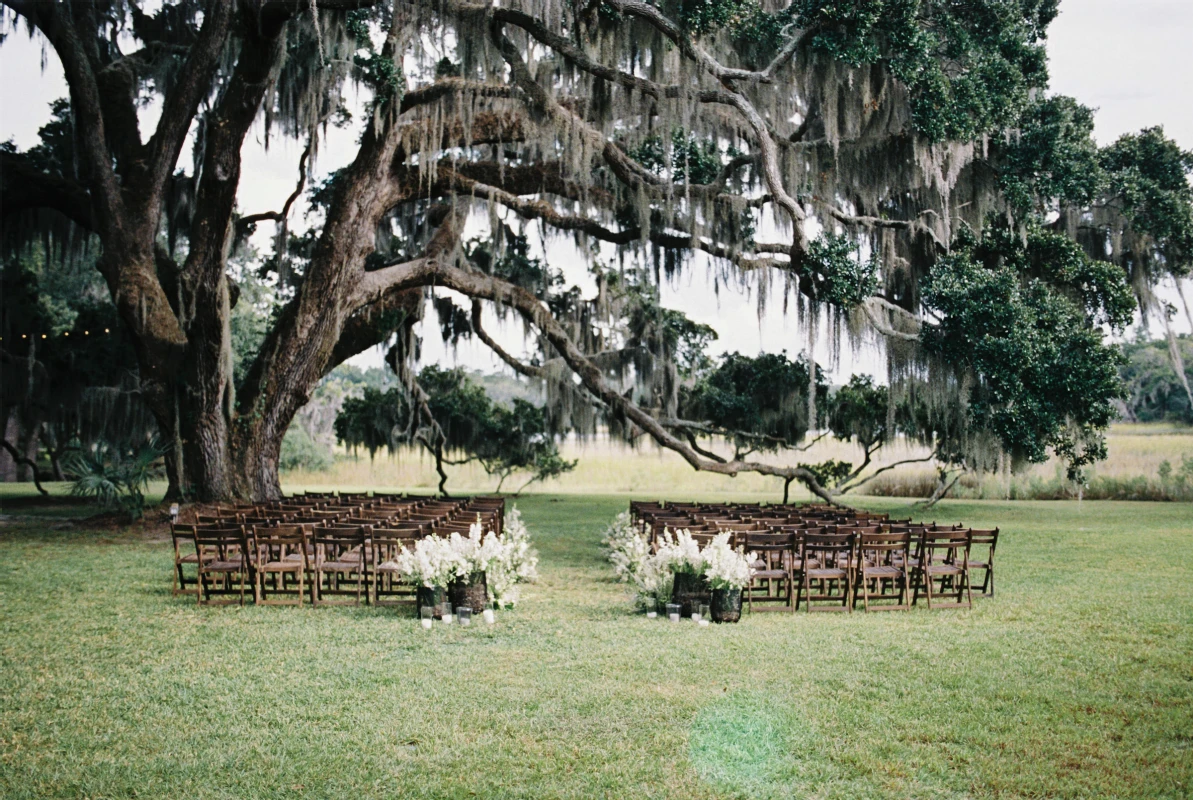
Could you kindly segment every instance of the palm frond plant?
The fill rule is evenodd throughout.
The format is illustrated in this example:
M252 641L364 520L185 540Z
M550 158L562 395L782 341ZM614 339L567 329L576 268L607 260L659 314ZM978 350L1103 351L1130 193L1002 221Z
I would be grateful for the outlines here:
M143 517L146 503L145 496L149 483L159 472L158 462L170 449L159 437L155 436L145 441L118 445L102 441L89 450L74 451L66 457L64 466L75 478L70 491L73 496L91 498L101 507L109 510L118 508L127 514L131 522Z

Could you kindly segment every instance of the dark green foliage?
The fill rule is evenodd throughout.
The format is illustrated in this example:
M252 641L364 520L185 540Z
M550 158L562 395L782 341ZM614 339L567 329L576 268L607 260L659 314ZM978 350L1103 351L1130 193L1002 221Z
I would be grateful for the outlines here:
M361 9L348 12L346 26L349 35L356 45L357 51L353 57L356 70L356 78L372 88L374 92L373 105L379 104L391 99L401 101L404 90L405 82L401 64L377 49L370 34L368 23L371 16L376 13L376 9Z
M462 369L446 369L429 364L418 373L418 384L425 393L430 414L443 437L438 437L428 419L411 420L410 397L404 389L396 387L383 392L368 386L360 398L347 398L334 422L337 438L350 448L365 447L372 457L381 448L396 450L400 444L421 444L440 460L444 456L462 456L464 461L478 460L487 472L504 480L516 471L531 471L531 481L545 480L573 469L577 462L563 460L542 408L520 398L513 398L509 405L495 403Z
M709 9L701 8L699 19L736 20L738 40L748 40L756 67L765 62L779 45L781 29L790 22L800 29L814 29L811 47L853 66L882 63L909 89L914 120L919 131L932 140L968 139L1014 125L1032 90L1047 86L1044 32L1056 14L1057 0L974 0L968 3L945 0L798 0L775 14L742 7L731 0L711 0Z
M669 173L674 183L708 184L717 178L722 167L721 154L716 142L711 140L704 141L678 127L672 130ZM628 154L642 165L656 174L664 175L668 173L668 155L660 136L650 136L638 145L627 150Z
M1141 422L1172 421L1193 425L1193 411L1183 385L1176 375L1166 340L1141 340L1124 346L1125 362L1120 371L1127 391L1126 407L1131 417ZM1193 385L1193 338L1187 335L1178 338L1177 342L1185 368L1186 380Z
M76 477L70 489L73 496L92 498L105 509L120 508L133 522L143 516L146 503L144 494L151 479L160 478L164 470L159 462L170 448L155 437L146 441L116 445L102 441L89 448L73 451L64 458L64 468Z
M1022 234L992 219L979 242L967 232L959 238L960 245L986 267L993 269L1004 266L1020 276L1039 279L1072 299L1093 322L1110 324L1115 329L1121 330L1131 322L1138 307L1122 269L1106 262L1090 259L1077 243L1065 236L1055 233L1036 224L1030 224Z
M842 308L853 307L875 293L879 284L879 265L875 257L863 262L855 244L849 238L828 233L823 233L809 244L807 259L808 264L819 277L817 292L820 298L829 304Z
M856 441L866 450L876 445L889 441L895 433L889 425L889 387L874 385L872 377L868 375L852 375L849 382L838 390L831 399L828 412L828 426L834 437L842 441Z
M395 386L384 392L368 385L360 397L346 398L335 420L334 429L338 441L353 450L364 447L372 458L380 448L395 449L402 438L410 416L409 406L404 392Z
M807 470L813 474L820 485L826 487L831 487L847 479L853 473L853 463L830 459L823 462L812 464L801 463L797 465Z
M1109 178L1109 193L1120 203L1134 230L1148 235L1157 242L1155 255L1162 259L1165 269L1175 275L1188 275L1193 264L1193 189L1188 181L1193 169L1193 152L1183 150L1173 141L1165 137L1161 127L1147 129L1136 135L1126 135L1101 151L1100 161ZM1148 257L1151 253L1135 253L1135 257Z
M1075 476L1080 467L1105 456L1102 433L1115 416L1113 401L1123 395L1118 375L1121 353L1117 347L1105 344L1084 309L1037 278L1026 278L1014 269L1015 257L988 266L981 261L982 248L961 246L934 267L925 286L924 303L941 317L941 325L925 328L921 338L926 351L972 377L968 391L968 418L972 432L989 431L1016 461L1044 462L1049 448L1068 461Z
M232 350L235 386L240 387L272 324L278 307L276 291L252 270L241 266L235 273L239 296L229 316L229 328Z
M284 436L281 447L279 461L279 469L283 472L302 470L314 472L323 472L329 470L334 464L334 459L331 453L314 441L301 426L293 425Z
M808 413L809 370L804 359L789 360L785 353L760 355L753 358L734 353L722 356L719 364L688 389L681 391L680 413L683 418L707 423L727 432L738 446L771 451L792 446L802 440L809 428ZM823 408L828 390L818 366L816 377L817 408Z
M26 156L32 165L41 171L60 177L74 177L74 132L69 100L65 98L60 98L50 102L51 120L39 129L39 143L27 151Z
M42 248L34 247L25 257L9 257L0 273L0 346L5 356L0 384L0 408L16 413L26 435L36 425L44 426L42 443L59 453L69 446L86 448L101 440L140 440L157 430L137 391L137 363L123 326L96 271L88 265L65 265L45 257Z
M1000 180L1008 204L1021 219L1032 211L1041 212L1051 208L1054 200L1063 205L1083 206L1092 202L1102 190L1105 179L1099 160L1098 150L1092 137L1094 125L1093 111L1069 97L1056 96L1032 102L1024 111L1017 125L1017 131L1001 150Z
M749 4L745 0L679 0L679 19L686 29L693 34L699 36L735 24L743 8Z

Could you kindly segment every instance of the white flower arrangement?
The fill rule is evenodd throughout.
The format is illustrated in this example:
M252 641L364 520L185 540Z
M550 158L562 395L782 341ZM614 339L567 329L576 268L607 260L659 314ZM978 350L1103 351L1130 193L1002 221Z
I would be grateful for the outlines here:
M433 536L418 540L412 550L403 547L395 559L400 574L405 582L430 588L446 586L456 575L461 568L459 556L451 547L449 541Z
M751 577L751 565L755 559L753 554L744 554L729 545L730 533L723 533L716 536L702 551L705 565L703 572L712 589L741 589L748 585Z
M668 557L650 553L648 540L632 522L628 512L623 512L609 525L602 542L608 550L608 557L620 582L633 584L635 591L635 601L638 606L650 609L670 599L672 588L671 572Z
M484 533L480 523L472 523L467 538L458 533L451 533L447 544L457 556L455 579L468 580L487 572L491 569L493 564L502 557L504 544L495 532Z
M490 598L503 608L515 605L520 595L519 583L535 582L538 576L537 570L538 554L531 546L529 532L516 506L504 515L503 533L499 538L503 544L501 556L490 565L487 576L487 582Z
M503 607L513 606L518 600L518 584L537 580L538 555L530 546L529 533L516 508L506 514L503 535L484 531L479 523L471 525L468 537L454 532L447 538L431 536L418 540L412 549L403 548L395 560L404 581L429 588L445 587L454 580L467 580L484 572L490 598Z
M697 541L693 539L689 531L685 529L677 531L673 537L671 531L665 529L656 555L664 561L672 573L700 574L704 572L705 566L705 559Z

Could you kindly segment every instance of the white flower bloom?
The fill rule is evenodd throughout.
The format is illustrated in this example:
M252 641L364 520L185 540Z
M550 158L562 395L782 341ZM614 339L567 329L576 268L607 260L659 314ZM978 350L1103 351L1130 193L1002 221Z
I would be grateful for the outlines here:
M705 562L704 574L713 589L740 589L748 585L751 574L750 564L754 562L754 554L743 555L740 551L735 550L729 545L730 533L724 533L716 536L702 551Z
M536 580L538 557L530 544L529 532L515 507L506 514L503 535L484 531L479 523L471 525L467 537L454 532L446 539L434 535L419 540L413 550L403 549L395 559L404 581L428 587L444 586L456 579L466 579L484 572L490 598L503 607L513 606L518 600L518 584Z

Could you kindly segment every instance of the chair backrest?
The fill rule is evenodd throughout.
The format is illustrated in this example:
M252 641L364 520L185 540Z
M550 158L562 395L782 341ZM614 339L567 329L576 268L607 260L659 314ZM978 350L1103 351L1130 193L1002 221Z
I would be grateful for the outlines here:
M895 558L905 561L908 554L912 535L908 532L863 532L858 534L858 548L862 558L870 558L881 564L891 563Z
M832 532L806 532L802 537L801 556L805 563L811 560L832 563L838 555L851 555L855 546L857 534L851 530Z
M757 553L761 558L764 554L788 552L795 553L798 545L799 535L793 532L771 532L748 531L739 534L738 540L745 551Z
M251 527L252 548L255 555L259 560L278 561L289 555L300 554L305 565L309 535L306 524L287 524L274 526L255 526Z
M246 542L245 530L242 526L210 527L199 525L193 527L192 531L197 553L202 558L205 554L205 550L215 549L221 558L225 558L234 552L241 552L245 548Z
M363 546L370 529L364 526L338 527L327 527L317 526L311 529L310 542L314 547L317 559L322 560L332 560L347 551Z
M925 530L920 538L921 557L927 562L953 562L962 556L967 563L970 549L970 533L969 529L961 530L956 530L950 529Z
M999 534L999 528L993 529L970 529L971 541L971 545L989 545L992 551L996 545Z

